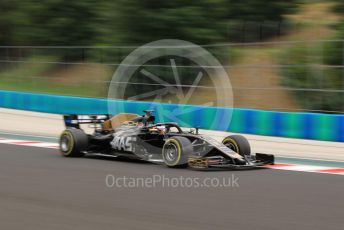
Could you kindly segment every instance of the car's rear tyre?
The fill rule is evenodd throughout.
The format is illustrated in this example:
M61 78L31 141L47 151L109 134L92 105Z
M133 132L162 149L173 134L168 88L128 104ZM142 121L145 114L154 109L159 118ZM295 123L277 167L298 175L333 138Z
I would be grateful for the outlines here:
M192 152L193 150L192 145L189 139L188 139L184 137L177 136L167 139L163 147L162 151L162 155L164 162L168 167L179 168L183 168L187 167L188 163L188 157Z
M74 128L69 128L71 129L67 129L61 134L59 143L60 147L60 150L63 156L68 157L80 157L84 156L84 155L83 151L87 150L88 146L88 137L83 130Z
M242 156L250 156L251 154L251 149L250 145L248 141L244 136L238 135L232 135L223 139L222 143L235 152L241 155Z

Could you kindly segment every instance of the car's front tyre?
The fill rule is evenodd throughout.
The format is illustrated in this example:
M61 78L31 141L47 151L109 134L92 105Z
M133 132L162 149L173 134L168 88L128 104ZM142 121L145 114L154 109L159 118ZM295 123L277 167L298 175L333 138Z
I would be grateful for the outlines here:
M188 167L188 156L192 153L193 149L190 140L184 137L179 136L175 136L166 140L162 150L162 155L164 163L169 167L178 168Z
M251 154L251 149L250 145L248 141L244 136L240 135L230 135L232 136L227 136L227 137L223 139L222 143L235 152L241 155L242 156L250 156Z

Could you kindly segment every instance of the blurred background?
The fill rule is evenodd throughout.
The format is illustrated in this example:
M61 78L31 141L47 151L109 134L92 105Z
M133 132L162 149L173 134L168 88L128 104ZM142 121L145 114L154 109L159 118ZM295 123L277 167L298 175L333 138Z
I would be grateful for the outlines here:
M106 97L110 81L115 70L126 56L137 47L159 39L180 39L192 42L205 48L218 58L228 72L234 93L234 107L285 111L307 111L327 113L344 113L344 3L340 0L327 1L323 0L264 0L191 0L187 1L177 0L172 1L156 0L81 0L77 1L57 0L36 1L32 0L0 0L0 90L10 90L90 97ZM168 58L147 63L161 77L168 82L172 81L171 68ZM182 84L188 85L193 82L189 77L193 71L193 63L183 60L177 60L177 67L182 79ZM188 103L201 105L212 97L213 87L196 91L197 95ZM131 87L132 91L143 93L152 89L151 82L140 82L143 86ZM206 78L201 84L206 87L209 83Z

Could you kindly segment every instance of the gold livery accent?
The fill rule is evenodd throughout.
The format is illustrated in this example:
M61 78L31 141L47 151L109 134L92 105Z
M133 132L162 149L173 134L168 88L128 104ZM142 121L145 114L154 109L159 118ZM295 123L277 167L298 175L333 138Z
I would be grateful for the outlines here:
M189 166L194 167L200 168L204 168L208 167L209 163L208 165L208 159L206 158L189 158L188 161Z

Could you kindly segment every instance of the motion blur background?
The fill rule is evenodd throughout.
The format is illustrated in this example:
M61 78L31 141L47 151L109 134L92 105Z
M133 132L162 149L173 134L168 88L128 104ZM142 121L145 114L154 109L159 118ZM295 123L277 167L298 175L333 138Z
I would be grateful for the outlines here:
M281 111L308 111L328 113L344 113L344 34L344 1L278 0L191 0L187 1L177 0L172 1L156 0L119 0L115 1L99 0L85 0L81 1L53 0L40 1L28 0L0 0L0 89L8 90L94 97L106 97L110 81L114 72L124 58L137 47L159 39L180 39L189 41L204 47L215 55L228 72L234 93L234 107L265 109ZM154 60L146 66L152 66L156 72L168 82L172 79L170 64L167 60ZM193 64L183 60L177 60L177 65L183 84L189 85ZM188 103L201 104L208 100L214 87L196 91L198 97L193 97ZM131 89L137 93L152 89L149 81ZM204 85L208 84L205 79Z

